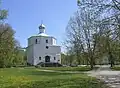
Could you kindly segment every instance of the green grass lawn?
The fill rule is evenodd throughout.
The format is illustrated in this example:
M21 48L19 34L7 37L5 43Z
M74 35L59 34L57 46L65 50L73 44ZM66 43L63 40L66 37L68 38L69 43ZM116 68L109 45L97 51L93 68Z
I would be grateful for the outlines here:
M40 67L40 69L50 70L59 71L90 71L92 69L88 66L83 66L79 67Z
M106 87L102 84L103 83L98 82L95 78L89 77L85 74L77 74L67 73L47 72L40 71L40 69L34 68L6 68L4 69L0 69L0 88L108 88Z

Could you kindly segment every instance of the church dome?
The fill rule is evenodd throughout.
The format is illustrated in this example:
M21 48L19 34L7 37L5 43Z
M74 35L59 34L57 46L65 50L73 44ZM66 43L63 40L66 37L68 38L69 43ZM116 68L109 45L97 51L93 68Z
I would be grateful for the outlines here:
M40 23L42 24L39 26L39 33L35 35L30 36L33 37L52 37L54 36L48 35L45 33L46 28L44 24Z
M43 24L42 23L39 27L39 29L45 29L45 25Z
M39 27L39 31L40 35L41 33L45 33L45 25L43 24L42 23Z

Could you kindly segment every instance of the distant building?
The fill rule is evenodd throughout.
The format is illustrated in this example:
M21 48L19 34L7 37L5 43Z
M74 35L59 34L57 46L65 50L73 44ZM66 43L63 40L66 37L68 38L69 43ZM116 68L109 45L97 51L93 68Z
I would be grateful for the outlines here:
M32 65L36 65L42 62L45 63L61 63L61 47L57 45L56 44L56 38L52 36L50 36L46 34L45 33L45 28L46 28L42 23L39 27L39 34L32 36L29 38L28 39L27 55L27 62Z

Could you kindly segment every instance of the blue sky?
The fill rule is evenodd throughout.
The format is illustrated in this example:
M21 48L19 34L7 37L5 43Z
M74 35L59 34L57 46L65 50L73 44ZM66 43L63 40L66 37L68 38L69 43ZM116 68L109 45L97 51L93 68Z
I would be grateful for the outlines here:
M76 0L2 0L1 7L8 10L9 11L9 15L8 18L6 22L10 24L16 32L15 36L17 40L19 40L20 43L22 47L26 47L27 45L27 38L31 36L32 35L37 34L39 30L38 27L41 23L41 19L42 20L46 27L46 32L48 35L52 35L57 38L57 42L59 45L63 45L61 43L64 39L65 29L68 23L70 17L77 9Z

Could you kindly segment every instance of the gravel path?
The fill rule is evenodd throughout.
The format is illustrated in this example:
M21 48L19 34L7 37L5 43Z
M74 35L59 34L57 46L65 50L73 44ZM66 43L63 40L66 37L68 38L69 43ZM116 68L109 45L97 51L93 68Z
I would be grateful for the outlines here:
M104 83L112 88L120 88L120 71L112 71L111 68L110 70L108 65L107 65L106 66L102 66L97 70L95 71L91 71L87 72L89 75L90 76L96 77L97 78L104 82Z

